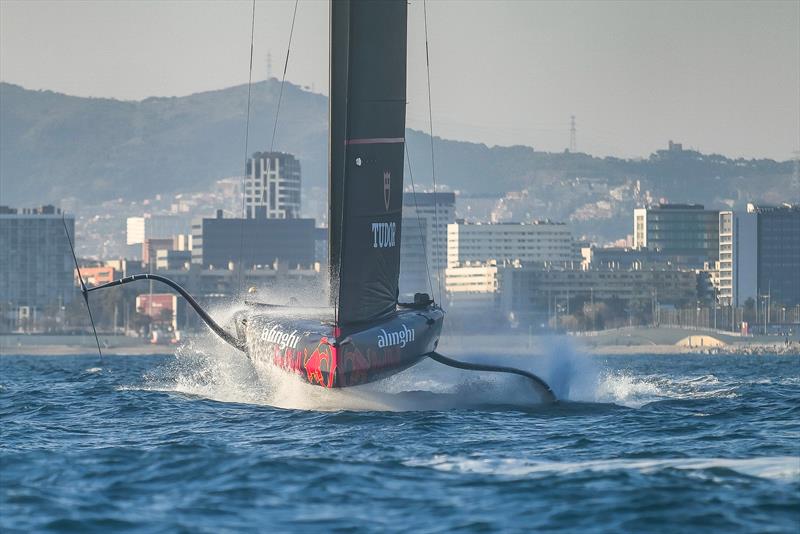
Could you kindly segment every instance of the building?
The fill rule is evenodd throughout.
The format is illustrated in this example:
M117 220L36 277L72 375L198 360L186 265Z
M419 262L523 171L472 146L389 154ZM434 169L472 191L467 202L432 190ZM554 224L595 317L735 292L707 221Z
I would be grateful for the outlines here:
M648 267L672 265L673 257L662 250L652 250L647 248L609 247L601 247L590 246L581 248L582 262L584 268L640 269Z
M472 263L468 262L465 264L446 268L446 289L449 294L456 294L495 293L498 289L498 283L497 279L498 267L496 261L492 261L484 263Z
M757 279L757 262L758 258L757 245L757 215L750 213L739 213L731 211L722 211L719 215L719 251L718 272L716 279L717 298L719 303L726 306L742 307L749 298L755 300L758 294Z
M175 270L190 269L192 258L192 254L190 250L159 249L156 251L155 268L158 270Z
M447 266L452 267L469 262L484 262L495 260L499 263L518 260L525 264L543 263L562 264L576 260L573 248L572 233L566 224L547 221L535 221L528 223L470 223L459 221L448 226Z
M181 234L189 234L191 230L191 221L187 216L165 215L155 215L148 214L138 217L128 217L126 224L126 239L127 245L140 245L144 243L146 239L171 239L175 236Z
M207 269L230 269L242 263L248 269L274 265L276 263L288 265L292 267L313 265L315 258L315 221L311 219L280 219L258 218L245 219L223 218L222 211L218 210L216 218L205 218L196 222L193 226L192 241L192 263L200 264Z
M169 326L173 330L177 330L178 326L179 300L181 303L184 299L179 299L177 295L173 293L147 293L138 295L135 301L136 311L141 314L148 316L153 324L157 324Z
M61 210L51 206L20 210L0 205L0 320L11 327L24 325L26 328L37 321L44 308L51 305L62 306L72 300L76 294L73 275L74 263L65 232L64 223L73 241L75 237L75 219L69 216L62 218Z
M749 298L755 301L760 297L769 299L771 304L794 306L800 304L800 205L760 206L750 203L745 213L728 211L721 212L719 218L720 244L718 295L721 304L742 307Z
M517 265L506 265L498 271L498 286L500 294L500 310L508 316L513 315L523 321L541 322L542 314L571 313L570 307L579 303L617 302L621 310L651 310L659 305L671 305L679 307L696 301L697 289L697 277L696 272L661 269L633 270L619 270L604 268L587 270L558 267L546 268Z
M89 286L95 286L111 282L121 277L119 272L112 266L105 265L103 266L85 266L81 267L80 271L86 285ZM76 287L80 286L77 269L74 273Z
M435 193L403 193L403 213L401 243L400 292L404 293L425 292L444 284L444 272L447 266L448 225L455 222L455 194L451 192L439 192Z
M432 291L431 285L432 281L427 251L428 243L427 231L428 227L427 220L403 216L402 221L401 244L401 260L399 286L401 295L408 296L416 293Z
M704 205L694 204L668 204L662 203L656 206L634 209L634 248L661 251L672 256L674 264L691 268L702 268L704 263L712 264L718 259L719 247L719 211L704 209Z
M487 314L496 310L499 298L498 285L498 267L496 262L470 263L446 268L446 283L447 299L449 308L458 315L474 315L483 316L485 321L491 321Z
M300 217L301 203L301 170L300 163L293 155L280 152L256 152L247 162L245 177L245 211L247 219L292 219Z
M174 250L174 238L146 238L142 246L142 262L146 268L152 270L155 264L158 252L164 250Z

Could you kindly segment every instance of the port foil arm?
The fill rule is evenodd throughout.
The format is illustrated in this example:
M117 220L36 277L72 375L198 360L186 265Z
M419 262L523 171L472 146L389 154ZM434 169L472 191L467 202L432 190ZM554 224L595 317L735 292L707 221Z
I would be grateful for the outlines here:
M441 364L464 370L499 372L514 374L525 377L531 380L540 396L543 401L549 403L553 403L557 401L555 394L547 383L535 374L527 371L515 368L503 366L471 363L455 360L444 356L435 351L427 354L428 357Z
M241 351L245 352L245 346L243 342L220 326L200 305L188 291L174 281L162 276L153 274L144 273L129 276L104 284L86 289L86 293L90 292L126 284L140 280L151 280L163 283L173 289L181 295L213 332L226 342L235 348Z

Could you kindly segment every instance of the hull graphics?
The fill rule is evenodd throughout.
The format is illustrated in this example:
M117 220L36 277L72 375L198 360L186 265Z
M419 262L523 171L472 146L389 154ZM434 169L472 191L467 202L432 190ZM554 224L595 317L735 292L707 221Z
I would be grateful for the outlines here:
M356 386L384 378L403 370L421 360L424 355L436 349L442 329L443 313L438 307L430 309L401 311L379 324L335 332L333 327L312 321L282 320L273 315L253 313L247 314L237 321L240 337L246 340L247 354L254 363L273 365L297 375L309 383L329 388Z

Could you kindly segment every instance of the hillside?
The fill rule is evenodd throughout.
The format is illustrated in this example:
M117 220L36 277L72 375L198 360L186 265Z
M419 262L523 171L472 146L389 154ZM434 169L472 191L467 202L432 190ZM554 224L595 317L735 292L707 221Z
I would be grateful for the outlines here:
M238 174L243 167L246 85L174 98L149 98L140 102L75 97L47 91L34 91L0 82L0 195L3 203L22 206L57 201L66 196L77 196L91 204L114 198L139 199L154 195L206 189L217 179ZM516 217L529 215L582 221L598 210L613 221L631 204L648 198L703 202L715 206L739 205L749 200L773 202L800 197L799 184L792 182L793 163L768 160L737 160L690 151L660 151L641 161L593 157L585 154L545 153L523 146L501 147L435 138L438 182L467 196L500 196L509 191L522 191L528 202L518 206ZM285 89L275 148L295 153L302 162L305 185L326 187L327 98L288 83ZM250 152L268 149L280 82L274 79L253 84ZM416 180L421 185L430 184L429 138L426 134L410 130L406 133Z

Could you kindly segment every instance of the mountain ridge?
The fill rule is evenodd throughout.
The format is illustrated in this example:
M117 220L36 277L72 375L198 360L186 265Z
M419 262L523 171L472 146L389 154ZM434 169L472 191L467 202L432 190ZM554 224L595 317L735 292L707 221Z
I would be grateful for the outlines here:
M0 196L5 205L34 205L74 195L91 203L120 197L137 199L160 193L207 190L216 179L239 174L244 165L244 148L247 84L175 97L151 97L137 101L73 96L47 90L30 90L15 84L0 82ZM558 201L554 186L573 183L575 179L604 180L612 185L635 179L656 198L664 197L676 201L691 200L708 203L779 200L783 192L799 196L792 178L795 163L760 159L734 159L719 155L706 155L690 150L663 150L637 160L565 152L559 153L541 152L524 145L500 146L434 137L438 184L471 195L501 196L508 191L531 190L538 196L555 195L551 203ZM301 160L304 186L327 187L327 97L286 82L274 149L293 153ZM273 78L252 85L251 129L248 153L269 148L280 82ZM407 144L417 185L425 187L431 176L429 135L408 129Z

